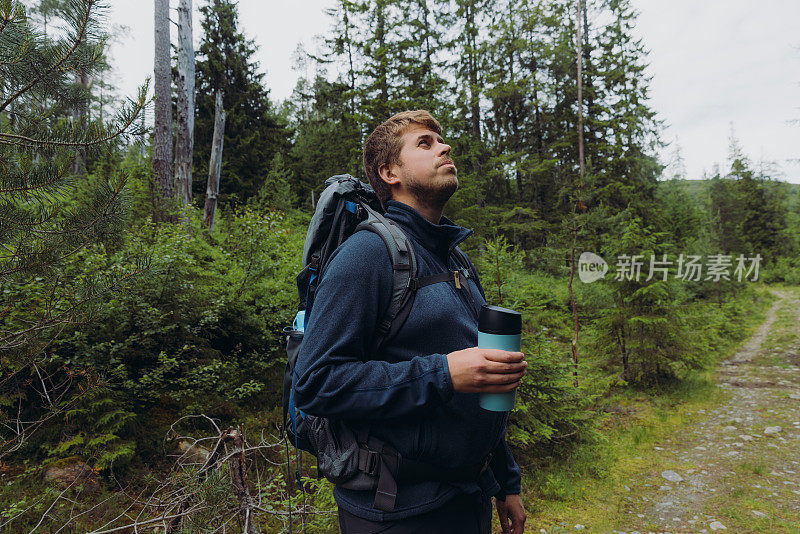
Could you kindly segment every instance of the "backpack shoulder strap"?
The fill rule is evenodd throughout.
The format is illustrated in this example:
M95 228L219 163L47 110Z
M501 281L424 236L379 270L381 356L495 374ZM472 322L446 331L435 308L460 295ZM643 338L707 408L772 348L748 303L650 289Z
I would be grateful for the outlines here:
M396 335L407 318L412 306L415 292L411 285L411 281L417 273L417 260L411 241L404 233L397 224L385 217L369 206L362 204L368 214L366 219L357 226L356 231L363 230L369 230L379 235L384 242L389 252L393 271L392 293L390 303L386 311L379 321L376 330L371 346L371 354L376 353L384 343Z
M485 301L485 295L481 284L479 283L476 271L475 271L474 267L468 257L460 248L456 246L453 251L453 255L454 255L458 263L469 273L469 277L473 279L481 294Z

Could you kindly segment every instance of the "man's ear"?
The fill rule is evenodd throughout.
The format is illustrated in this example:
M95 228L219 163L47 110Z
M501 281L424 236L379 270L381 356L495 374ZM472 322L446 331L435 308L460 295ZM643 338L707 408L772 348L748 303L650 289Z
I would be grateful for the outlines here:
M378 175L383 181L391 186L401 183L397 175L394 171L395 165L385 163L378 166Z

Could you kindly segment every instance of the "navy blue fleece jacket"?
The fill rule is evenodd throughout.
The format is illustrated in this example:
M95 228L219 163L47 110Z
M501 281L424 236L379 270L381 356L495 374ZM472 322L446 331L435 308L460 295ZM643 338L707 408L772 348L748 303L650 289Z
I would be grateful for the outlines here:
M394 520L417 515L437 508L460 493L483 492L486 496L520 494L521 473L504 439L508 413L487 411L479 407L478 394L454 392L445 354L477 345L478 311L485 301L476 279L457 289L453 282L436 283L418 289L409 317L397 336L388 342L379 355L366 356L378 321L391 302L392 270L388 249L378 235L364 230L350 237L333 254L320 280L296 364L296 407L313 415L370 422L372 434L391 443L403 456L452 468L476 464L492 453L490 466L477 482L459 483L432 481L399 485L394 512L383 512L372 507L375 491L355 491L336 487L333 493L338 505L353 514L372 521ZM452 252L455 246L473 233L443 217L439 224L432 224L407 204L389 200L386 216L399 224L412 241L418 262L418 278L460 268Z

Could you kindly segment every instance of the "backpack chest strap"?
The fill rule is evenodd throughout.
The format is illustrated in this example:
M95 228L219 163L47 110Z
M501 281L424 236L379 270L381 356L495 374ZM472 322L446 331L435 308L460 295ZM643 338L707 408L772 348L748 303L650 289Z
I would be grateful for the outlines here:
M470 278L470 274L468 270L464 269L453 270L428 276L409 279L409 288L416 291L423 287L437 283L453 281L457 289L462 289L466 285L466 281Z

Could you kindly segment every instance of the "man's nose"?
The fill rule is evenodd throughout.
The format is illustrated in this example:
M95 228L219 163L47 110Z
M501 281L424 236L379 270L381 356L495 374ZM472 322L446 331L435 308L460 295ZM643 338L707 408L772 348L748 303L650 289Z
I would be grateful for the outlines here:
M449 155L451 150L451 146L445 143L440 143L439 152L439 156L445 155Z

